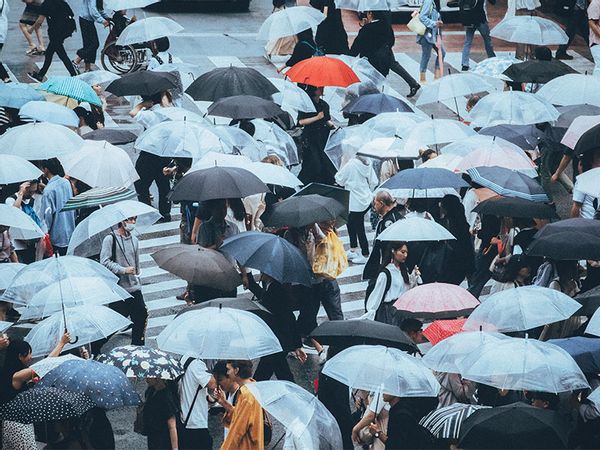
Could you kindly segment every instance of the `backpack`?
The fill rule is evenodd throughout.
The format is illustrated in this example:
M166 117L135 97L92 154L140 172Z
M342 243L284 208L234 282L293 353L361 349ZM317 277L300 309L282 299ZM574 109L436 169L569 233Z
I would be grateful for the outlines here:
M385 274L386 278L386 282L382 298L382 302L387 294L391 286L392 277L389 269L385 268L381 271ZM367 312L366 307L367 302L369 297L374 289L378 276L369 281L365 294L365 299L364 304L365 312Z

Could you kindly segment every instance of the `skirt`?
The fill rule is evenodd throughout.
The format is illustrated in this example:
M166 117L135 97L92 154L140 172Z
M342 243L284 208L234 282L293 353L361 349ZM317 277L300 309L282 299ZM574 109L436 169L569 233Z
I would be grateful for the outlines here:
M28 25L33 25L39 17L39 12L40 6L33 4L27 4L22 15L19 22Z
M34 428L33 424L24 424L17 422L7 421L3 421L2 426L2 450L37 450L35 438Z

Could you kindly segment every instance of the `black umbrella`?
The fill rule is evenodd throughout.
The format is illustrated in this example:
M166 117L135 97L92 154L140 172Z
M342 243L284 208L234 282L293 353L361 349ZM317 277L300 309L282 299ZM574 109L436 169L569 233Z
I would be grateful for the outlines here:
M346 223L348 219L349 203L350 192L342 188L320 183L310 183L294 194L293 196L301 196L315 194L325 197L331 198L337 201L343 205L345 209L343 213L338 218L336 222L336 226L340 226Z
M479 167L467 169L467 174L471 178L471 182L481 186L486 187L503 196L521 198L525 200L544 202L549 201L548 197L543 188L539 183L530 177L520 172L502 167L492 166L490 167Z
M458 447L466 449L553 449L566 448L571 430L570 426L563 415L555 411L532 407L523 403L515 403L509 405L492 408L480 409L467 418L462 424Z
M253 231L248 231L226 239L218 250L233 258L245 267L257 269L281 283L297 283L310 286L312 273L311 268L306 258L299 249L280 237L273 234Z
M184 91L191 96L194 100L203 101L216 101L225 97L244 95L259 97L270 100L272 95L279 91L269 80L256 70L252 68L238 67L229 66L231 67L217 68L200 76Z
M413 112L412 108L407 103L396 97L381 93L362 95L352 101L342 109L344 112L357 114L364 113L378 114L386 112Z
M570 354L584 373L589 374L596 374L600 372L600 339L596 338L591 338L579 336L560 339L551 339L546 342L556 345L562 348Z
M112 82L106 87L106 91L118 96L136 95L145 96L150 96L161 93L170 89L179 88L179 82L178 77L174 73L168 72L150 71L144 70L121 76L122 77Z
M577 142L574 151L575 155L580 156L587 152L589 152L600 149L600 124L593 127L584 133Z
M237 95L224 98L217 100L208 107L207 114L215 116L226 117L234 119L240 119L271 118L282 114L286 114L280 107L271 100L266 100L257 96L243 95Z
M554 206L546 203L516 198L497 196L483 201L476 206L472 211L481 215L485 214L501 217L531 218L546 219L560 219L556 212Z
M478 134L500 137L516 145L524 150L532 150L537 147L539 138L541 138L542 133L533 125L499 125L495 126L482 128Z
M546 83L560 76L578 72L566 64L558 60L545 61L543 60L529 60L529 61L513 64L506 69L503 74L509 77L513 82L524 83Z
M316 339L319 343L339 347L347 347L355 345L383 345L389 347L397 348L410 353L415 353L419 350L413 342L399 327L371 320L361 319L363 320L336 320L323 322L312 331L309 337Z
M75 417L79 417L89 410L96 406L92 400L84 394L76 392L72 392L53 387L36 387L20 393L14 399L0 407L0 420L12 421L27 424L67 419Z
M559 110L560 115L556 122L554 123L553 127L567 129L577 117L582 116L587 116L600 115L600 107L593 105L583 104L578 105L574 105L562 106L557 107L558 112Z
M336 200L315 194L296 197L291 197L275 204L273 206L270 212L262 215L261 219L265 226L274 227L281 227L285 226L300 227L321 221L334 220L347 209Z
M137 139L137 136L131 131L114 128L101 128L82 135L82 138L86 140L102 141L103 140L109 142L110 144L117 145L127 144L133 142Z
M526 254L533 256L544 256L556 260L600 260L600 221L591 219L575 218L563 220L547 225L535 234L533 241L526 250Z
M214 199L241 198L258 193L269 192L268 187L255 175L249 171L244 169L233 167L220 167L219 166L190 172L183 177L176 185L170 195L170 200L175 202L182 201L202 201Z
M458 175L448 170L439 168L414 168L401 171L383 183L380 188L389 189L404 189L421 190L445 188L457 188L468 187L468 184Z
M584 315L589 317L593 315L596 310L600 308L600 286L597 286L583 293L577 295L577 296L573 298L583 306L577 313L577 315Z

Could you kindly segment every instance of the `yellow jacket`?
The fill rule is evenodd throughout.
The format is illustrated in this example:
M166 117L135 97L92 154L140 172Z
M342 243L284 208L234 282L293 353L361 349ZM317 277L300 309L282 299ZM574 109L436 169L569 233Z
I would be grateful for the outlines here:
M239 391L232 416L231 422L227 436L221 447L221 450L264 450L264 423L263 410L259 403L246 387L242 386Z

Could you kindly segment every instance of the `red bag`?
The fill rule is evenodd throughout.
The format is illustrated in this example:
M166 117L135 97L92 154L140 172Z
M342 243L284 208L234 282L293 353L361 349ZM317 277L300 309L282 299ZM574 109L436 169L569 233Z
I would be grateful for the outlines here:
M42 240L43 240L44 250L44 257L50 257L54 256L53 246L52 245L50 239L49 234L45 234Z

